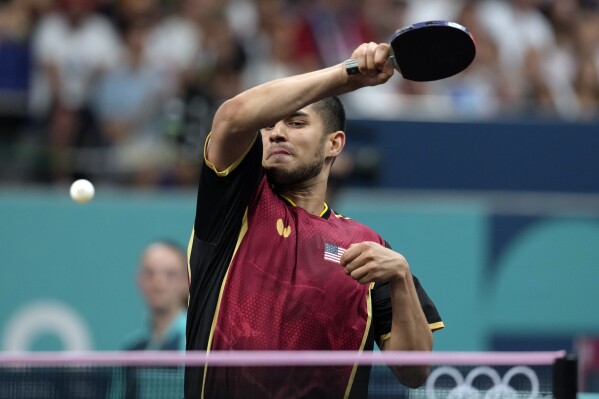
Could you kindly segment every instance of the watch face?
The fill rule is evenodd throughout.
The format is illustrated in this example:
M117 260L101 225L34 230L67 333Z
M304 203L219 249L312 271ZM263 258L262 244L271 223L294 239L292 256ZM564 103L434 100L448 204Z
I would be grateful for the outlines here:
M349 75L357 74L359 71L359 64L357 60L353 59L349 59L343 62L346 70Z

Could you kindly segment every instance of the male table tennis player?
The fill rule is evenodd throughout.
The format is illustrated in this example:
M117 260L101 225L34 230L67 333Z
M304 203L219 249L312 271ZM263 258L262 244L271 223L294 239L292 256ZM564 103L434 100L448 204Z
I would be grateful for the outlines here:
M405 351L431 351L433 346L432 331L444 327L434 305L416 278L412 276L407 260L394 250L373 230L335 212L324 202L331 165L343 149L346 141L344 108L336 96L355 90L388 82L395 71L388 60L389 44L368 43L358 46L350 57L359 61L359 74L349 76L343 63L309 73L271 81L248 90L227 101L218 109L204 147L204 163L201 171L194 228L190 243L190 296L187 327L187 349L215 351L242 350L372 350L375 341L382 350ZM275 378L254 368L187 367L185 379L185 398L319 398L366 397L369 367L344 367L279 369ZM407 386L416 387L425 381L428 371L425 366L392 368L399 380Z

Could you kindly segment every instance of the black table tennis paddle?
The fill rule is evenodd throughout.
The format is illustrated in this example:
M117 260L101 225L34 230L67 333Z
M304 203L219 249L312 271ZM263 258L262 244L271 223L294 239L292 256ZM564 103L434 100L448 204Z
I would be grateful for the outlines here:
M395 69L399 71L404 79L421 82L438 80L447 78L461 72L469 66L475 57L476 51L475 41L468 29L454 22L442 21L428 21L411 25L398 30L392 35L389 41L390 47L390 59ZM359 73L357 60L350 60L345 63L347 73L351 75Z

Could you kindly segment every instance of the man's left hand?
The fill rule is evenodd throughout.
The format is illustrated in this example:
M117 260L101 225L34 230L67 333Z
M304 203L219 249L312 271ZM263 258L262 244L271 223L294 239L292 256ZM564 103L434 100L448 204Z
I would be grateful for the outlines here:
M362 284L366 284L372 282L381 283L403 278L409 271L409 266L407 261L404 256L382 245L375 242L363 242L350 245L341 257L340 262L344 267L346 274Z

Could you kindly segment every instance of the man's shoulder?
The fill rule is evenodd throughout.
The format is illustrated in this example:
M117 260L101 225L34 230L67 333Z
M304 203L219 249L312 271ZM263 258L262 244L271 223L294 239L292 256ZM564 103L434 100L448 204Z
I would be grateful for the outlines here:
M359 227L370 228L369 227L359 221L356 220L351 217L344 214L342 214L333 209L331 209L330 215L328 219L333 222L336 223L344 224L348 226L354 226Z
M373 234L379 237L379 235L374 229L367 225L348 216L342 214L332 209L328 220L335 224L341 226L345 229L351 229L355 231L361 231L367 233Z
M218 169L211 161L208 157L208 149L210 145L213 133L211 132L205 137L203 148L203 167L207 170L211 171L214 175L220 178L227 178L229 179L234 176L239 176L239 178L244 179L246 174L254 170L262 170L261 160L262 158L262 142L259 135L256 136L240 157L233 162L227 167L221 170Z

